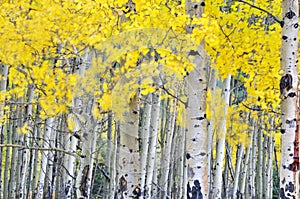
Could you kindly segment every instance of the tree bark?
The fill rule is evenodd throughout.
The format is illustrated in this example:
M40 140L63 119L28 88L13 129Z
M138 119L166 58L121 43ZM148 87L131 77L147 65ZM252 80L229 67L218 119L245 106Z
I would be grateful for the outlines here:
M7 65L1 64L0 65L0 95L1 93L0 101L0 144L3 144L4 138L4 125L5 121L1 121L2 120L5 113L4 113L3 109L5 105L5 95L7 87L7 81L8 69ZM3 187L2 174L2 170L3 168L1 166L0 171L0 199L2 199L3 195ZM0 152L0 162L4 161L3 160L3 150L1 147ZM5 179L4 180L5 182Z
M240 173L242 160L244 152L244 146L243 144L239 144L238 147L238 154L236 162L236 167L234 179L233 192L233 197L231 198L236 199L237 199L239 194L238 193L238 186L240 178Z
M281 136L281 150L280 173L280 198L299 198L299 137L298 110L299 106L298 85L298 41L299 21L298 16L299 10L298 0L282 0L282 13L283 18L282 23L282 40L281 63L281 69L285 72L280 82L281 98L282 123Z
M36 198L38 199L42 199L44 195L44 184L46 175L46 171L48 162L48 157L49 151L44 151L42 152L42 156L40 172L37 189L37 194ZM51 133L54 127L53 125L54 121L54 118L47 118L45 124L44 136L43 147L46 148L50 147L49 144Z
M140 180L141 192L142 196L145 196L146 189L145 185L147 173L147 161L149 144L150 128L151 117L152 101L152 94L148 94L145 99L146 100L143 113L143 118L142 123L143 123L140 135L142 147L141 148L141 173Z
M146 198L150 199L152 196L151 192L152 188L153 175L154 173L155 167L154 167L156 159L157 144L158 130L160 111L160 94L158 94L154 93L153 95L152 93L152 102L151 117L150 128L149 147L148 161L147 170L147 175L145 188L146 194Z
M175 127L176 112L177 100L175 97L174 101L172 98L168 104L167 102L167 109L166 116L165 129L164 127L165 138L161 140L164 144L163 145L163 151L161 159L161 171L160 178L161 194L161 198L163 199L167 198L168 194L168 185L170 168L171 156L171 150L173 143L174 125Z
M118 177L118 186L117 184L118 190L119 198L124 199L130 198L134 198L138 199L141 195L141 189L139 185L140 167L140 158L138 136L138 132L139 110L139 94L135 92L134 98L130 99L129 106L129 112L123 113L123 120L125 121L120 121L120 145L119 154Z
M229 103L230 97L230 87L231 77L230 75L224 80L223 85L223 91L222 95L224 100L224 109L222 114L222 118L220 118L220 125L218 129L217 136L217 149L215 171L214 181L213 188L213 198L220 199L222 195L222 178L223 164L226 152L225 151L225 139L227 130L226 119L227 111Z
M204 43L198 45L197 54L194 58L195 67L193 71L192 70L187 78L187 100L186 115L187 113L186 122L186 126L187 130L186 135L186 154L187 180L187 185L186 183L187 191L186 196L188 199L207 198L209 194L208 179L208 136L206 114L206 89L207 91L206 69ZM192 2L189 0L186 3L186 7L187 15L188 13L192 19L194 17L198 18L202 16L203 10L203 1L199 2Z

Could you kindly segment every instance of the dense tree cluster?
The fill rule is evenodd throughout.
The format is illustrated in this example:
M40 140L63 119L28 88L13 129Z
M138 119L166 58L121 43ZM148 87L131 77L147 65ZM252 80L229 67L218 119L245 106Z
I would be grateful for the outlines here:
M298 58L298 0L253 1L243 0L202 0L198 1L164 0L30 0L14 1L2 0L0 7L0 157L2 164L0 171L0 198L214 198L278 198L299 197Z

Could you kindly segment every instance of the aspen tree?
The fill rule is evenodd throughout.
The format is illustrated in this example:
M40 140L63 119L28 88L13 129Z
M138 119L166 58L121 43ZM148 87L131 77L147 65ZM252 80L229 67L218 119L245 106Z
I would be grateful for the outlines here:
M3 189L3 196L4 198L8 198L9 192L9 188L8 190L9 184L9 169L11 154L11 150L8 148L6 148L6 155L5 160L4 173L3 178L4 176ZM8 134L7 139L7 143L12 143L12 126L12 122L10 119L9 122L7 124L7 132Z
M107 117L107 138L106 155L106 172L111 175L112 175L112 170L114 166L112 162L114 161L114 153L112 131L112 118L113 118L111 113L109 113ZM111 189L114 185L113 182L114 182L112 178L108 184L107 182L106 189L107 193L108 191L107 198L111 195L109 193Z
M257 133L257 155L256 170L256 174L255 183L256 189L255 187L256 192L255 196L259 198L263 198L263 192L262 194L263 188L263 161L265 153L264 155L263 151L263 131L261 127L257 127L259 128ZM262 125L261 122L262 119L260 117L259 122L260 126ZM263 117L262 115L261 117Z
M142 123L143 121L143 123L141 131L141 139L142 145L141 150L142 148L141 155L141 171L140 182L142 195L145 196L146 186L145 188L146 176L148 175L146 166L147 164L147 160L149 147L150 135L151 112L152 106L152 94L148 94L145 98L146 102L145 102L143 118Z
M187 128L186 137L186 151L187 187L186 197L189 199L203 198L201 197L207 198L209 193L208 182L208 142L206 115L205 110L206 112L206 91L207 87L206 74L207 69L205 59L206 56L203 45L201 43L197 49L197 54L194 58L195 67L193 71L188 74L187 81L187 101L188 101L186 109L186 130ZM191 18L195 17L198 18L202 16L204 1L196 2L186 1L186 9Z
M281 134L281 150L280 173L280 198L299 198L299 124L298 122L299 118L298 113L299 106L298 83L298 44L299 18L299 9L298 0L282 0L282 31L281 64L281 68L284 73L280 81L281 97L282 125Z
M36 191L36 198L38 199L42 199L44 196L44 185L45 181L46 173L49 151L46 151L42 153L42 157L40 171L37 188ZM43 138L43 147L46 148L50 147L49 144L50 139L52 132L54 128L54 118L48 118L45 123L45 128Z
M90 197L102 197L113 198L122 192L124 197L142 197L138 194L133 194L132 188L137 187L142 194L144 187L139 187L140 169L146 169L146 174L143 178L148 198L153 198L163 191L164 196L177 197L176 186L176 173L180 173L180 196L194 198L201 195L205 198L209 197L209 187L212 183L213 165L210 160L217 151L217 162L220 166L224 161L224 138L222 133L227 130L229 120L220 117L218 112L212 114L208 131L206 126L210 107L206 108L206 90L208 86L205 58L206 54L210 55L211 65L224 79L230 74L236 81L236 74L242 74L240 85L234 85L233 89L238 90L244 87L245 93L234 92L233 97L235 104L229 110L256 113L275 112L279 111L279 56L280 26L278 22L283 26L283 46L282 55L283 65L292 65L293 71L289 72L288 66L282 68L284 79L282 89L283 130L292 128L283 132L281 168L282 198L286 197L293 187L291 173L298 175L297 150L297 136L292 136L297 128L298 116L289 112L295 111L297 94L297 72L293 69L297 55L297 36L298 22L297 1L284 1L283 23L275 17L280 15L279 0L232 1L214 0L197 1L143 0L90 0L50 1L46 0L34 1L30 0L12 1L4 0L0 6L0 64L7 67L1 70L0 89L1 150L0 159L3 163L3 188L0 186L0 197L9 198L31 196L36 199L38 184L42 190L42 197L48 197L55 188L55 198ZM166 128L164 123L166 115L151 111L149 138L150 145L141 147L138 135L138 127L142 120L139 114L138 99L117 108L109 106L124 99L125 88L119 91L116 98L110 98L115 85L123 75L134 68L149 47L154 47L161 60L176 73L185 73L187 82L187 97L178 97L177 112L172 115L174 123L166 145L158 149L160 140L159 132L166 132L170 125ZM258 125L264 125L265 119L259 123L256 117L256 125L251 146L246 149L246 159L244 165L241 187L237 187L237 177L234 183L234 191L239 190L247 197L263 197L263 193L255 183L255 178L261 180L256 171L264 174L266 160L259 160L257 150L261 143ZM108 138L115 147L112 155L106 155L113 160L105 160L110 171L110 194L104 193L100 190L106 181L98 178L99 174L92 176L94 157L100 165L105 159L102 143L106 142L105 136L97 136L97 128L87 122L91 118L95 123L107 113L112 113L111 121L120 121L120 130L116 127L115 138ZM222 175L224 176L225 190L224 197L230 197L231 173L240 163L228 159L234 157L235 145L228 142L226 170L217 167L215 179L217 189L222 190ZM70 64L71 58L82 62L90 69L90 60L81 59L82 55L89 47L95 49L103 61L98 62L93 59L91 64L97 68L93 77L80 78L74 73L81 64ZM23 103L27 92L33 92L33 103L38 105L32 116L34 130L27 135L18 135L17 131L24 123L24 107L17 104ZM84 116L74 110L86 102L77 96L71 87L88 84L82 90L101 98L97 103L93 100L89 101L89 107L83 111ZM179 127L177 123L181 118L179 105L182 101L186 108L186 124ZM55 120L50 138L43 139L46 134L44 121ZM181 58L184 65L192 58L197 66L189 69L173 64ZM174 89L168 94L164 93L156 99L158 107L161 100L174 99L170 94L180 89ZM84 129L88 130L89 136L82 140L76 139ZM272 172L271 147L269 147L268 174ZM240 121L232 121L233 134L239 133L234 126L242 125ZM182 133L182 143L179 142L178 128L186 128L187 132ZM213 132L217 135L219 146L217 150L212 140ZM99 107L102 112L95 117L91 106ZM145 91L151 96L153 90L161 90L161 85ZM31 153L32 163L25 158L23 151ZM140 166L140 154L149 152ZM222 124L217 133L213 128L220 120ZM57 58L56 65L46 63L53 57ZM177 161L173 154L180 154L185 160ZM111 62L125 60L126 64L112 65ZM189 46L186 38L192 39L197 45ZM117 114L125 112L125 120L121 120ZM159 163L162 157L166 157L167 165ZM140 85L135 81L131 86L136 90ZM57 152L51 148L54 144L61 151ZM271 194L270 185L263 188ZM34 92L28 89L31 84L35 86ZM272 125L275 130L280 122L276 119L276 124ZM170 53L159 52L159 48L165 49ZM212 80L211 87L215 88L216 80ZM177 162L180 162L180 172L175 171L178 167ZM158 168L162 168L163 175L159 175ZM140 72L153 69L144 67ZM201 16L204 5L206 13ZM293 78L291 87L289 73ZM215 107L216 97L211 104ZM164 151L164 155L160 157L160 151ZM80 153L82 157L77 157L75 153ZM95 180L93 192L91 186ZM68 122L73 124L66 128ZM289 50L292 44L295 49ZM149 113L145 120L149 121ZM269 115L276 118L276 114ZM183 161L187 166L185 170ZM183 150L177 153L177 149ZM292 153L293 157L287 157ZM52 142L50 147L48 141Z
M209 191L209 195L213 194L212 193L213 181L213 171L212 167L213 157L213 146L214 130L214 126L215 120L214 122L214 117L209 117L211 118L208 118L208 161L209 174L208 172ZM213 69L212 68L210 72L209 87L209 91L208 89L206 104L207 104L206 109L207 111L208 109L208 115L210 110L213 107L214 99L216 93L217 83L216 71Z
M170 172L171 156L171 152L172 146L174 143L173 135L175 130L174 126L175 126L177 100L176 98L174 99L169 101L166 106L167 109L166 114L166 120L164 128L164 138L162 139L163 143L163 151L161 157L161 163L160 182L161 190L160 197L164 199L168 198L168 183L170 179Z
M249 172L248 185L249 183L248 196L245 196L250 198L256 196L256 187L255 185L256 171L255 171L257 163L257 145L258 129L258 125L256 120L253 125L254 125L254 128L252 134L252 146L250 159Z
M239 198L239 196L245 198L246 181L248 173L249 160L251 149L250 145L249 147L248 145L246 152L244 163L244 164L241 174L241 179L240 188L238 196ZM233 194L235 194L234 192Z
M242 158L244 151L244 146L243 144L239 144L238 147L238 154L236 162L236 166L234 179L233 192L233 197L231 198L236 199L238 198L238 184L240 177L239 179L240 174L242 159Z
M133 93L128 102L127 107L129 107L129 111L123 113L123 120L120 121L120 138L119 159L117 167L117 183L118 197L126 199L127 198L139 198L141 195L141 187L139 186L140 166L140 159L138 139L139 105L139 95L136 91L132 91ZM126 80L122 79L121 85L125 84ZM122 90L117 90L120 92Z
M85 198L89 199L90 197L92 181L92 173L94 165L94 159L95 155L94 154L95 144L97 141L96 132L97 134L97 122L96 122L98 115L94 114L93 115L95 108L97 111L98 107L94 98L89 96L91 95L86 93L86 96L78 96L79 104L78 110L75 110L77 117L79 117L81 121L79 121L81 127L80 130L80 140L79 138L80 144L78 143L76 144L81 146L81 152L80 150L81 157L79 167L77 171L77 175L75 184L76 190L76 196L80 198ZM84 77L87 66L88 61L90 60L91 54L88 48L86 48L83 55L80 59L82 63L73 63L79 65L76 72L81 76L79 77ZM79 50L76 49L75 52Z
M33 113L32 110L32 102L34 94L34 86L33 84L29 84L28 86L27 95L28 100L25 113L25 117L24 121L25 121L23 125L26 125L27 129L26 130L25 128L23 133L22 131L23 143L21 144L29 146L29 138L30 130L33 129L32 118ZM26 198L27 193L28 189L26 189L26 178L28 175L28 170L29 164L28 160L30 151L26 149L24 149L22 153L22 165L20 173L21 173L21 178L19 188L19 194L20 198ZM30 173L29 176L31 175Z
M178 197L183 197L187 194L185 194L186 186L184 185L188 184L186 182L187 178L185 175L185 170L186 172L185 165L185 142L186 144L185 137L186 137L185 130L185 126L181 127L179 131L180 135L181 142L179 146L180 155L179 164L180 164L178 170L180 171L178 172L179 178L179 185Z
M1 95L0 100L0 132L1 140L0 142L2 145L3 141L3 135L5 126L5 122L3 121L4 111L3 112L5 104L4 101L5 98L4 98L6 91L7 87L7 83L8 67L4 64L0 64L0 79L1 77L0 84L0 91ZM1 167L0 170L0 179L1 177L0 184L0 195L3 195L3 183L7 180L4 179L4 182L2 180L3 174L2 176L2 171L3 167ZM2 162L4 157L3 156L3 150L1 147L0 152L0 162Z
M228 109L230 97L230 89L231 75L227 75L229 76L223 81L222 96L224 100L222 116L218 125L219 125L219 134L216 139L217 141L216 157L215 168L214 180L213 189L213 198L221 198L222 196L222 176L223 164L226 152L225 145L225 140L227 129L226 120L226 116L228 112Z
M33 168L32 173L31 190L32 197L35 198L37 194L37 187L38 173L39 165L38 167L39 161L39 157L38 157L40 152L37 150L35 150L33 156ZM41 109L40 106L37 106L36 111L36 115L34 124L33 135L35 142L33 145L35 147L40 146L42 145L40 137L41 137L41 133L42 129L40 127L39 123L41 123L40 113Z
M154 167L156 159L157 145L158 132L159 128L160 105L160 93L153 93L152 96L152 102L151 117L150 128L149 149L148 160L147 171L147 175L145 187L145 192L146 198L151 198L152 194L155 194L153 193L152 192L153 176L155 172L156 168Z
M274 152L273 154L274 148L274 144L273 137L271 134L268 138L268 160L266 174L266 182L265 197L268 198L272 198L273 186L273 181L274 183L273 176L273 158Z

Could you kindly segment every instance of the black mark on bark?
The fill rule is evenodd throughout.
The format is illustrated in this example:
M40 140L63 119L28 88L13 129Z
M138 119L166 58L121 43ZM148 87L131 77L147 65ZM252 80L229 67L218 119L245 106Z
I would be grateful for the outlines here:
M81 181L79 189L82 195L82 196L87 197L88 197L88 186L87 188L88 175L90 167L89 165L86 165L83 170L82 173Z
M189 183L188 182L187 189L187 198L190 199L203 199L203 194L202 196L201 188L199 180L195 180L194 183L193 187L191 188Z
M141 195L141 191L140 187L136 186L133 191L133 198L135 199L139 199Z
M187 160L188 159L192 158L191 157L191 156L188 152L186 155Z
M291 97L291 98L296 96L296 93L294 92L290 93L289 92L288 96Z
M282 96L284 92L284 90L285 88L287 92L288 91L292 88L292 83L293 79L292 76L293 75L287 74L283 76L280 81L280 92Z
M292 11L288 11L290 12L287 12L285 16L289 19L291 19L295 16L297 15Z
M294 192L294 184L291 182L288 183L290 184L286 184L285 189L285 191L292 192L290 193Z
M119 185L120 187L119 191L123 197L124 192L128 191L127 190L127 182L124 176L122 176L119 181Z

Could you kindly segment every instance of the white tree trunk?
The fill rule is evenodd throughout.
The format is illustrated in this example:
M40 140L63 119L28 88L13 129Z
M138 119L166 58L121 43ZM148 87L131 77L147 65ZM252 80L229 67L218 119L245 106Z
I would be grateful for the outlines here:
M282 127L281 131L282 135L281 140L281 150L280 173L280 198L299 198L299 137L298 110L299 106L298 104L299 100L298 91L298 41L299 21L298 16L299 10L298 0L282 0L282 14L283 18L282 25L282 40L281 63L281 69L285 72L280 82L281 95Z
M206 92L207 88L206 71L207 67L206 66L205 59L204 44L200 44L197 49L198 53L194 58L195 68L189 75L187 78L187 93L186 126L187 130L186 135L186 154L187 180L187 190L186 197L189 199L204 198L208 198L209 194L209 186L208 175L209 171L208 166L208 136L206 114ZM202 16L203 10L202 2L192 2L189 0L186 3L186 7L187 15L188 13L192 19L194 17L198 18Z
M32 174L31 187L33 198L35 198L37 193L36 190L37 190L38 170L39 161L39 157L38 157L40 152L38 150L34 150L33 159L33 169ZM42 145L41 143L41 139L39 139L41 136L41 129L39 123L42 123L41 119L39 118L40 110L41 109L38 105L35 115L36 114L35 120L34 124L33 135L34 140L36 140L33 144L34 147L38 147Z
M66 140L67 150L73 153L75 153L77 149L76 149L79 139L83 140L83 139L87 138L87 145L89 145L85 149L90 148L89 138L91 132L88 131L92 130L88 128L83 130L80 119L83 116L77 113L80 112L78 113L84 112L84 108L86 108L90 111L92 110L86 107L82 108L84 105L81 96L75 96L72 103L74 110L75 113L72 115L74 120L75 126L73 130L74 135L69 134ZM65 189L65 198L71 198L73 193L73 188L76 182L75 172L76 160L74 156L68 156L65 161L66 169L68 173L66 174ZM86 68L86 64L89 58L89 54L88 49L86 47L84 55L80 58L82 58L82 63L79 68L76 68L74 72L78 74L82 77L84 76ZM80 162L81 168L78 172L82 174L82 173L88 171L88 167L82 167L83 162L85 158L82 160L81 158ZM73 46L75 54L79 53L78 52L77 49ZM89 135L85 136L84 137L84 133L86 133ZM76 62L72 64L78 64ZM85 104L87 106L90 104ZM83 132L86 130L87 132ZM84 168L86 169L83 171Z
M209 196L213 195L212 194L213 180L213 171L212 167L213 153L213 147L214 133L214 129L213 127L215 122L213 117L212 116L208 122L208 150L207 148L208 154L208 171L209 169L208 176ZM213 107L213 103L214 101L213 97L215 96L216 86L217 88L217 82L216 71L213 69L211 69L210 72L209 87L211 94L212 98L210 103L210 107ZM209 111L211 111L210 109Z
M147 175L145 188L146 194L145 192L146 198L150 199L152 196L151 192L153 176L155 168L154 167L156 158L157 144L158 130L160 111L160 94L154 94L156 93L152 94L152 100L151 119L150 128L149 147L148 159L147 170Z
M145 196L146 189L145 185L147 172L147 166L148 148L149 144L150 126L151 117L152 101L152 94L148 94L146 98L144 99L146 100L144 109L143 118L142 123L143 121L143 123L140 135L141 135L142 148L141 149L141 173L140 180L141 192L142 196Z
M53 194L55 186L55 177L53 174L55 168L54 155L55 152L53 151L49 151L47 159L48 162L47 163L46 173L44 189L44 195L46 199L51 199L53 196ZM55 141L57 132L56 130L52 130L49 141L49 148L55 148ZM53 128L57 129L57 123L55 120L55 125L53 125ZM58 117L55 118L58 119Z
M229 107L230 93L230 87L231 77L230 75L224 80L223 85L223 93L222 93L225 104L224 103L224 108L221 120L219 124L221 126L218 128L217 137L217 150L216 159L215 172L213 188L213 198L217 199L221 199L222 189L222 178L223 164L226 152L225 151L225 140L227 129L226 121L227 109L228 105Z
M109 183L107 183L105 188L108 194L106 194L106 199L108 199L112 197L112 196L110 193L111 188L114 187L114 182L112 178L112 172L111 168L113 164L114 158L114 151L112 133L112 115L110 112L107 117L108 118L107 125L107 139L106 154L105 161L106 167L106 171L110 176L111 177Z
M242 170L241 176L240 191L239 191L240 193L238 197L239 198L245 198L246 181L248 174L249 159L251 150L252 149L250 145L247 149L245 158L244 162L244 166Z
M38 199L42 199L44 194L44 184L46 175L46 171L48 159L48 155L49 151L43 151L42 154L42 159L41 163L40 172L37 189L37 194L36 198ZM43 147L45 148L49 148L49 142L52 130L53 130L54 118L47 118L45 124L44 136Z
M4 95L6 91L7 83L8 68L7 65L1 64L0 65L0 96L0 121L1 121L4 114L4 113L3 109L5 104L4 102L5 98ZM2 129L4 125L1 122L0 124L0 134L2 131ZM1 189L0 192L2 191Z
M1 94L0 101L0 121L1 121L4 115L4 113L3 109L5 104L4 101L5 98L4 98L7 86L7 81L8 69L7 65L1 64L0 65L0 96ZM9 180L4 178L4 183L2 180L2 166L0 169L0 175L1 179L0 180L0 196L4 196L4 192L7 193L7 190L3 190L3 187L5 183L7 186L8 181ZM4 126L2 122L0 124L0 135L2 136L4 132ZM1 159L1 163L3 160L3 150L1 147L0 151ZM8 165L8 162L6 162L5 167L5 171L7 174L6 165ZM6 156L8 155L6 152ZM0 140L2 141L2 139ZM0 143L2 144L2 142Z
M267 175L266 186L267 188L265 190L266 197L267 199L271 199L272 198L273 184L273 171L272 173L273 167L273 154L274 146L273 137L274 136L270 135L268 141L268 161L266 175ZM270 124L274 124L273 122Z
M95 121L91 118L86 118L88 119L85 131L87 131L87 135L82 137L82 157L80 161L79 169L77 174L76 183L76 188L77 198L87 199L91 198L90 195L91 188L92 174L94 160L94 156L95 144L97 140L97 136L96 135L97 131L97 127L95 125Z
M23 152L22 161L21 178L21 182L19 186L19 197L21 198L26 197L26 191L30 191L25 189L26 187L26 177L28 177L27 173L28 167L28 161L29 151L28 149L24 149ZM26 117L25 121L30 129L33 129L32 120L32 101L34 94L34 86L35 85L32 84L28 85L28 89L27 93L28 99L28 104L26 108ZM29 129L28 131L23 137L24 142L23 145L28 146L29 143L28 136L30 134Z
M265 157L263 153L263 132L261 128L259 127L257 134L257 139L256 141L258 146L257 151L257 155L256 170L255 187L256 193L256 197L261 198L263 198L262 192L263 188L263 158ZM262 119L259 119L259 124L260 124Z
M161 174L160 178L161 192L161 198L163 199L167 198L168 194L167 192L168 190L169 175L170 169L171 149L173 142L174 127L175 125L176 113L177 99L171 99L169 104L167 106L168 111L166 113L166 120L164 132L165 134L165 139L161 141L164 143L163 146L163 151L161 159Z
M139 110L139 94L136 93L135 97L130 100L132 101L128 104L129 106L129 112L125 112L123 115L124 121L120 121L120 142L119 157L118 174L118 178L117 187L118 185L119 198L125 199L134 198L139 198L141 194L141 189L139 185L140 179L139 181L140 171L140 159L138 137L138 132Z
M64 195L66 199L68 199L72 198L73 190L74 183L76 179L75 174L75 165L76 167L75 157L66 155L64 161L64 165L66 169L65 168L64 174L64 178L65 190ZM78 140L77 138L70 133L66 136L65 143L66 149L67 151L72 153L76 153L76 147ZM75 132L78 133L80 129L80 121L72 115L68 116L70 117L73 116L73 118L75 125L73 129L74 134ZM76 104L76 103L77 102L73 103Z
M113 161L111 163L111 169L110 167L111 175L111 179L110 194L111 199L112 197L113 199L116 194L116 190L117 174L117 169L118 151L118 144L119 130L119 124L116 124L115 131L114 142L114 146Z
M249 176L248 181L249 187L248 192L249 190L247 197L251 198L255 198L256 194L255 183L256 173L255 168L256 170L256 161L257 157L256 153L257 147L257 136L258 132L257 121L254 121L253 126L253 131L251 139L252 141L252 148L251 152L250 161L251 161L249 165Z
M179 131L181 140L181 142L179 146L180 155L179 168L179 192L178 194L179 198L184 198L185 196L185 191L186 183L188 183L184 181L185 177L185 173L184 175L186 169L185 168L185 142L186 136L185 127L181 127Z
M233 197L231 198L236 199L238 198L238 187L240 174L240 170L243 157L244 151L244 145L242 144L241 143L238 147L238 156L236 162L236 167L234 179L233 192Z

